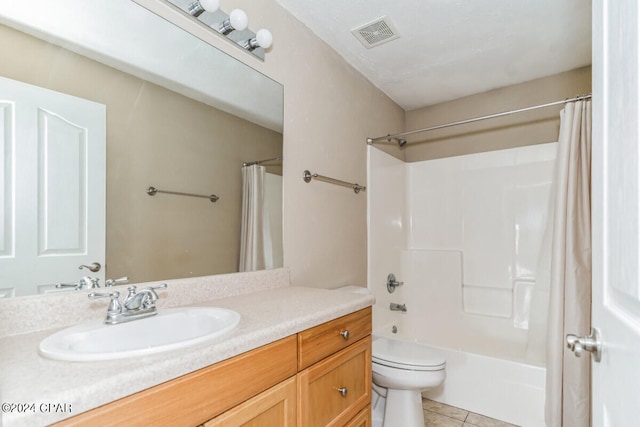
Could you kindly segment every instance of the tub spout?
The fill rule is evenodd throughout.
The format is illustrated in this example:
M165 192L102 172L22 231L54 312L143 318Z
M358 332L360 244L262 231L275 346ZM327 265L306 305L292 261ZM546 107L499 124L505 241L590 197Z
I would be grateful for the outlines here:
M398 311L407 312L406 304L404 304L390 303L390 310L393 311Z

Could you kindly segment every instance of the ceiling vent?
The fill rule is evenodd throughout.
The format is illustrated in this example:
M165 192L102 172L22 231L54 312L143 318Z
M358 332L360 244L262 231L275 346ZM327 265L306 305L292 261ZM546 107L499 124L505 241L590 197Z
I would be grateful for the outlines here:
M372 48L400 37L399 34L389 19L385 15L373 21L354 29L351 31L358 40L367 48Z

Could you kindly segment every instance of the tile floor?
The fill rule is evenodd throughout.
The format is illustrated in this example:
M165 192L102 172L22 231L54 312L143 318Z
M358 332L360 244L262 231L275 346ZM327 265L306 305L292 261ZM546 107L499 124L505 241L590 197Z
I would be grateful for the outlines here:
M518 427L511 424L490 418L462 409L425 399L423 399L423 406L425 418L425 427Z

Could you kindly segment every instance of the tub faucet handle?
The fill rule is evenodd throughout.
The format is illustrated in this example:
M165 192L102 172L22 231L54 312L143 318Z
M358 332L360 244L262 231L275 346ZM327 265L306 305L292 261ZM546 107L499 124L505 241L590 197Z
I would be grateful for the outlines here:
M397 281L395 275L392 273L390 273L387 278L387 284L386 282L387 288L389 293L393 293L395 291L396 287L403 285L403 282L401 282Z

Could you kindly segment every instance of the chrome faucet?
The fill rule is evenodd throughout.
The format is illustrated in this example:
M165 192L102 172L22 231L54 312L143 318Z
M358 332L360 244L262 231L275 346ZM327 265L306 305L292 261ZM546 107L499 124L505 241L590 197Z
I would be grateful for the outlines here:
M392 311L396 311L407 312L406 304L404 304L390 303L390 310Z
M74 288L75 290L88 289L100 288L99 278L87 276L81 278L79 282L73 283L59 283L55 284L55 288ZM115 285L128 282L128 277L124 277L117 279L106 279L104 286L107 287L115 286Z
M158 296L154 289L163 289L162 287L158 287L154 288L152 287L140 290L141 291L136 292L136 286L130 286L128 289L128 294L124 301L124 307L128 310L136 310L147 309L155 306ZM166 288L166 283L163 287Z
M168 288L166 283L158 286L146 288L136 292L136 286L130 286L128 289L129 293L122 304L119 299L120 292L116 291L108 293L88 293L89 299L106 298L112 298L107 309L107 314L104 323L109 325L113 325L129 321L145 318L157 314L157 310L155 304L158 298L158 296L155 290Z
M87 289L100 288L99 282L99 278L96 278L88 276L83 276L79 282L67 284L68 283L59 283L55 284L55 288L73 288L76 290Z

